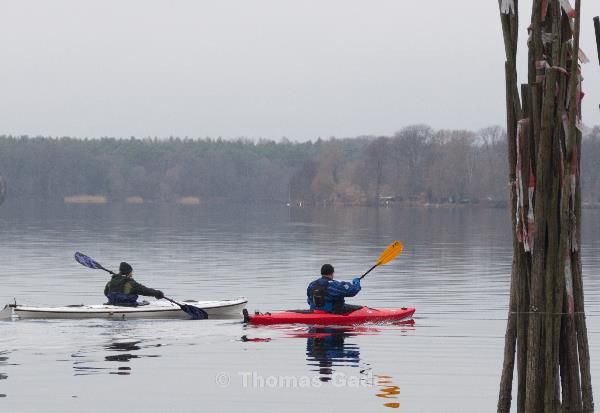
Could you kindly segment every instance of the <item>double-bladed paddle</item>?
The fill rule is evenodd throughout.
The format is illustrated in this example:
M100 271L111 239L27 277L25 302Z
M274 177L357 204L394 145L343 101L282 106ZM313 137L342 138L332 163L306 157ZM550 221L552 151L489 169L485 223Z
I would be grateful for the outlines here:
M387 263L397 256L403 249L403 244L397 240L392 243L382 252L377 261L375 265L374 265L364 274L360 278L361 280L374 269L379 265L383 265Z
M190 319L197 320L207 319L208 317L207 313L203 309L193 306L185 304L180 303L167 297L162 297L165 299L174 304L178 305L181 309L183 311L190 316ZM115 273L107 269L100 264L96 261L89 257L79 252L76 252L74 257L77 262L86 267L93 269L100 269L105 271L113 275L117 275Z

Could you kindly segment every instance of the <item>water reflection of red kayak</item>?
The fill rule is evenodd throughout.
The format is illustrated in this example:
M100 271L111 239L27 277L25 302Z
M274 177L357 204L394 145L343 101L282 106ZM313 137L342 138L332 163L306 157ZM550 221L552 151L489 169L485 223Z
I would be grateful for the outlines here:
M318 310L293 310L269 313L256 313L251 315L244 309L244 320L248 323L258 325L287 324L333 325L352 325L364 323L394 322L409 319L414 313L416 308L377 308L363 307L359 309L345 314L334 314Z
M356 326L358 327L316 327L310 328L304 327L305 331L293 331L287 334L287 337L294 338L325 338L334 335L342 335L345 337L350 337L364 335L375 335L380 333L380 330L370 327Z

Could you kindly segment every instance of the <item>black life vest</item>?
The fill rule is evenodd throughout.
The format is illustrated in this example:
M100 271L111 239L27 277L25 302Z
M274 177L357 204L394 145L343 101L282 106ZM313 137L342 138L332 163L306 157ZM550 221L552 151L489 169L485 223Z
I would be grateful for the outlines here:
M344 297L340 297L334 300L328 297L327 291L329 287L330 280L324 277L322 277L309 284L308 292L312 302L311 309L314 309L332 312L340 311L344 306L345 302Z

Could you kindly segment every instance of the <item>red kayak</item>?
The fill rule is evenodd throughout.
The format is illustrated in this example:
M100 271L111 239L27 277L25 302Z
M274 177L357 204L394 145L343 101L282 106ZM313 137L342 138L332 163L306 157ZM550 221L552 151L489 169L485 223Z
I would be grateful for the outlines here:
M407 319L413 315L416 310L415 308L377 308L363 307L347 314L334 314L319 310L292 310L269 313L256 313L251 315L244 308L244 321L251 324L260 325L285 324L337 325L350 325L374 322L393 322Z

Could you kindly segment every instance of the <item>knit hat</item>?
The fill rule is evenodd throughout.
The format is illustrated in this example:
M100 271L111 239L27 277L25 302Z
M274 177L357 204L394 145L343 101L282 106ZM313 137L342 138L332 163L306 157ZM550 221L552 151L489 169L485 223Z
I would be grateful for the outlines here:
M332 265L328 264L324 264L321 268L321 275L332 275L334 272L334 268Z
M121 274L126 275L132 272L133 270L133 268L129 264L125 262L121 262L119 268L120 275Z

